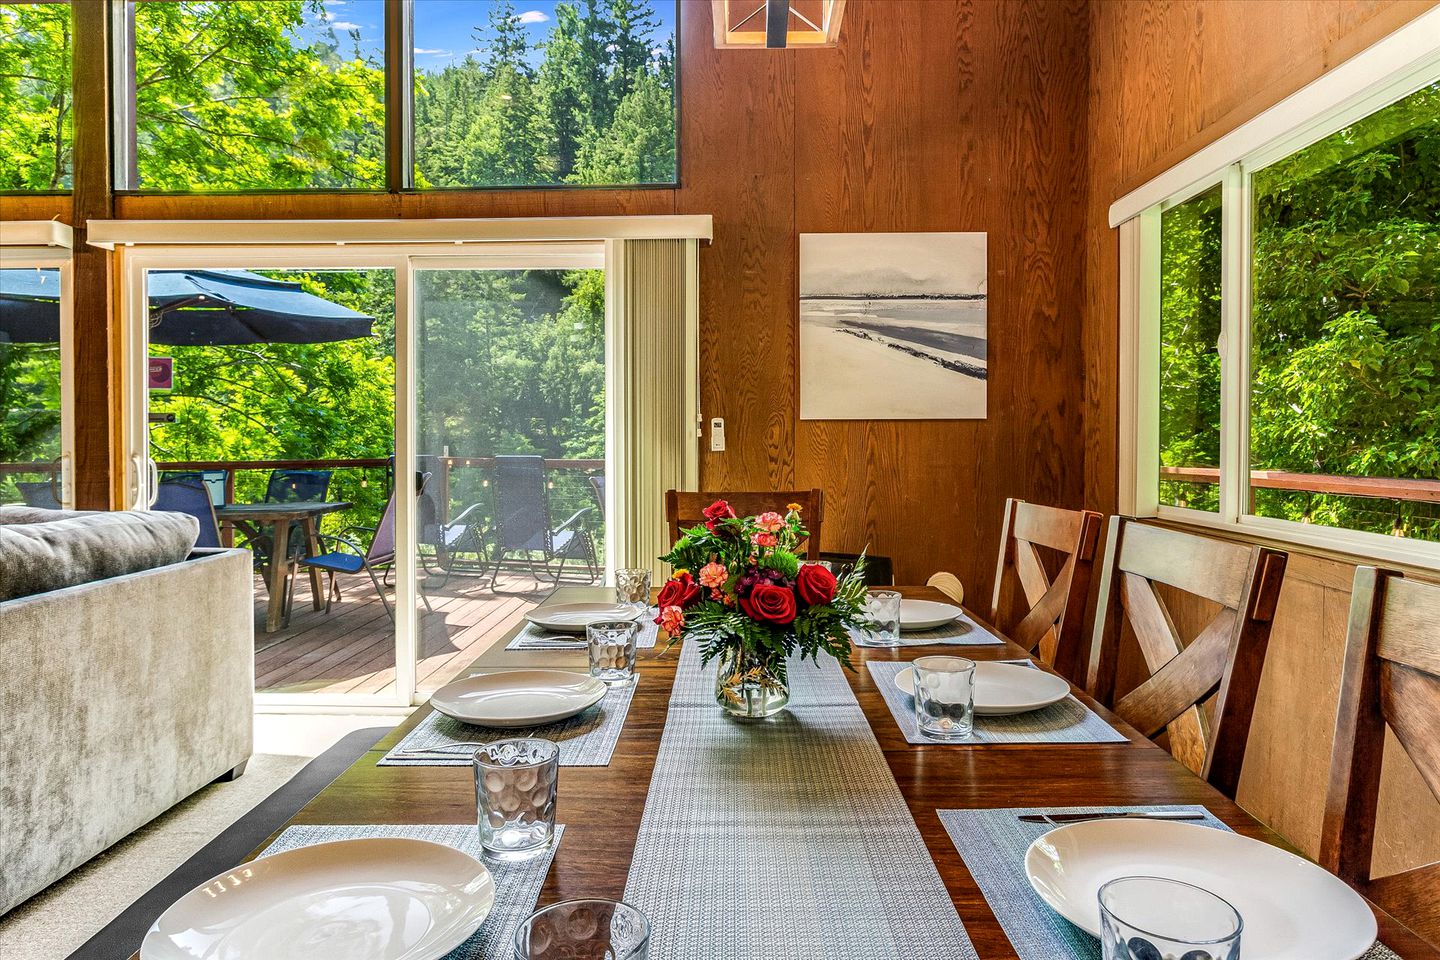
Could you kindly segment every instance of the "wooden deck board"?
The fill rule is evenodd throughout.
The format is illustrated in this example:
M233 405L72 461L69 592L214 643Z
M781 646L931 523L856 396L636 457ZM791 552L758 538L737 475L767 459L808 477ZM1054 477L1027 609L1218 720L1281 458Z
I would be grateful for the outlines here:
M342 595L328 614L313 609L307 581L298 589L290 625L272 634L263 632L267 597L263 584L256 580L256 690L262 692L345 694L379 694L395 683L394 627L367 576L338 576ZM501 574L499 594L489 589L489 578L455 577L439 587L439 577L427 580L426 589L432 610L420 609L420 659L417 665L417 683L422 690L433 690L449 680L502 635L554 588L549 585L521 576Z

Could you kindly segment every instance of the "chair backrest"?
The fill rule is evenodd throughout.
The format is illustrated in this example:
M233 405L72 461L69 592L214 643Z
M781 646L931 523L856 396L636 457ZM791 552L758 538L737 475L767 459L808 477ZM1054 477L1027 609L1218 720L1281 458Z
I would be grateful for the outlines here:
M326 499L332 471L326 470L295 470L279 469L271 472L266 488L265 503L287 502L320 502Z
M199 523L199 534L196 547L217 548L222 546L209 490L201 482L180 480L176 481L160 481L152 510L183 513L196 518Z
M548 542L550 532L549 511L544 459L537 455L503 455L495 457L495 526L502 551L519 549Z
M863 570L863 581L867 586L878 587L894 585L893 564L892 557L866 553L865 558L865 566ZM819 557L820 561L828 563L836 576L848 574L860 558L860 554L823 551Z
M1229 796L1235 796L1273 619L1288 555L1271 549L1216 540L1112 516L1109 524L1094 630L1089 677L1089 691L1147 737L1166 731L1173 756ZM1160 583L1219 605L1221 609L1188 645L1182 641L1156 585ZM1149 678L1117 700L1115 695L1122 620L1132 627ZM1213 694L1218 694L1211 718L1202 703Z
M1436 799L1440 801L1440 584L1409 580L1396 572L1359 566L1354 579L1329 786L1320 842L1320 863L1346 881L1367 886L1365 892L1422 936L1440 935L1440 862L1384 877L1369 887L1386 728L1390 728Z
M226 486L230 471L223 469L214 470L176 471L162 471L159 476L159 482L182 481L186 482L201 483L207 488L213 506L224 505L226 497Z
M993 594L989 617L1013 642L1035 653L1073 683L1084 683L1088 663L1083 618L1103 521L1101 514L1087 510L1070 510L1007 499ZM1001 620L1007 610L1003 602L1007 592L1018 586L1024 599L1025 613L1007 623ZM1052 579L1041 549L1053 551L1060 564Z
M396 552L395 523L396 495L393 489L366 554L366 560L371 563L383 562L393 558ZM416 480L417 502L423 502L425 492L432 475L427 472L416 472Z
M60 510L62 506L50 481L33 481L29 482L17 482L16 485L26 505L37 508Z
M963 605L965 593L963 583L956 575L947 571L936 571L927 581L927 585L936 589L943 593L956 604Z
M666 518L672 543L679 538L681 529L692 527L703 522L703 510L718 500L727 500L739 516L757 515L769 511L785 513L789 503L799 504L801 517L809 534L806 543L806 557L811 560L820 560L823 519L823 493L819 488L802 491L754 492L748 491L722 491L684 492L671 490L666 493Z
M605 491L605 478L603 474L589 476L588 480L596 499L598 505L600 517L604 519L606 515Z

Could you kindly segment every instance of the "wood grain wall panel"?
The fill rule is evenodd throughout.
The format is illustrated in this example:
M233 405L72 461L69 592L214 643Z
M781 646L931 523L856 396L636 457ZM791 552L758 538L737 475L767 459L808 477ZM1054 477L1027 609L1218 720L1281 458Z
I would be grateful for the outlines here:
M793 380L797 336L795 290L797 248L795 237L795 51L714 49L709 4L687 3L682 6L680 147L682 167L676 212L713 214L715 242L700 248L700 335L701 405L705 417L725 417L728 448L724 453L701 453L701 487L712 488L788 489L795 485L795 410Z
M4 231L4 224L8 221L33 220L49 220L56 219L70 224L72 220L73 204L70 195L23 196L17 195L0 195L0 231Z

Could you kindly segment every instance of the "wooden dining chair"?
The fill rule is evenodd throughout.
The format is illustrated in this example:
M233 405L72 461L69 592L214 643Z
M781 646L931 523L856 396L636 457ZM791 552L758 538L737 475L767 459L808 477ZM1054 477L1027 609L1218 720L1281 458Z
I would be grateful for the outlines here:
M819 488L802 491L755 492L739 491L720 491L690 492L670 490L666 493L665 508L671 543L679 539L681 528L689 528L704 522L703 510L718 500L727 500L739 516L757 515L770 510L784 514L789 503L797 503L808 535L806 542L806 558L817 562L820 558L823 518L823 493Z
M936 571L927 581L927 585L936 589L947 596L957 605L963 605L965 593L963 582L955 575L947 571Z
M1424 937L1440 944L1440 861L1376 879L1371 874L1386 727L1391 730L1436 799L1440 801L1440 585L1405 579L1400 573L1364 566L1357 568L1353 584L1330 779L1320 842L1320 863Z
M1034 653L1072 683L1083 683L1088 664L1083 618L1104 517L1090 510L1070 510L1007 499L996 574L989 617L1013 642ZM1003 623L1005 593L1019 586L1026 610L1019 617ZM1059 568L1051 577L1040 549L1053 551Z
M1088 687L1092 695L1149 738L1166 731L1171 754L1230 798L1235 796L1272 624L1287 561L1285 552L1204 537L1112 516L1109 525L1093 634ZM1163 584L1221 606L1213 618L1187 645L1182 640L1156 584ZM1117 699L1116 680L1123 620L1131 625L1148 678ZM1213 713L1207 713L1204 703L1216 694Z

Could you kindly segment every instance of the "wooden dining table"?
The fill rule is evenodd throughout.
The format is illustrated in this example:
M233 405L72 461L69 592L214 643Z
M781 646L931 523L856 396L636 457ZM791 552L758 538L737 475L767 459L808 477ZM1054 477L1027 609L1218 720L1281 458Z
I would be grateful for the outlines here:
M856 648L856 671L847 675L956 909L982 960L1014 960L1016 953L937 815L939 809L1178 804L1201 804L1239 833L1294 849L1250 815L1077 689L1075 695L1129 738L1126 742L1093 744L911 745L906 741L863 663L872 660L910 660L925 653L956 653L957 647ZM566 828L540 896L540 905L572 897L622 897L662 732L679 650L667 651L663 637L654 650L642 650L636 667L641 678L611 762L605 767L560 767L557 819ZM474 777L468 766L376 766L377 761L431 710L423 705L296 815L292 824L410 824L475 823ZM586 654L575 650L505 651L514 629L464 672L538 666L586 670ZM1374 907L1381 941L1405 959L1440 960L1438 951L1384 912ZM957 652L976 660L1016 659L1027 654L1008 642L989 646L966 646ZM554 593L549 602L605 599L610 591L592 587L566 587ZM948 598L927 587L899 587L906 597L944 601Z
M271 528L271 560L263 571L269 591L265 631L272 634L281 628L284 618L286 592L294 586L289 583L290 567L288 562L274 563L274 557L286 558L290 552L289 537L292 523L300 523L308 555L318 555L320 548L318 530L319 519L324 515L349 509L354 505L347 501L292 501L282 502L223 504L214 508L216 520L239 527L253 539L267 526ZM324 605L323 581L319 569L311 567L310 572L313 608L319 611Z

